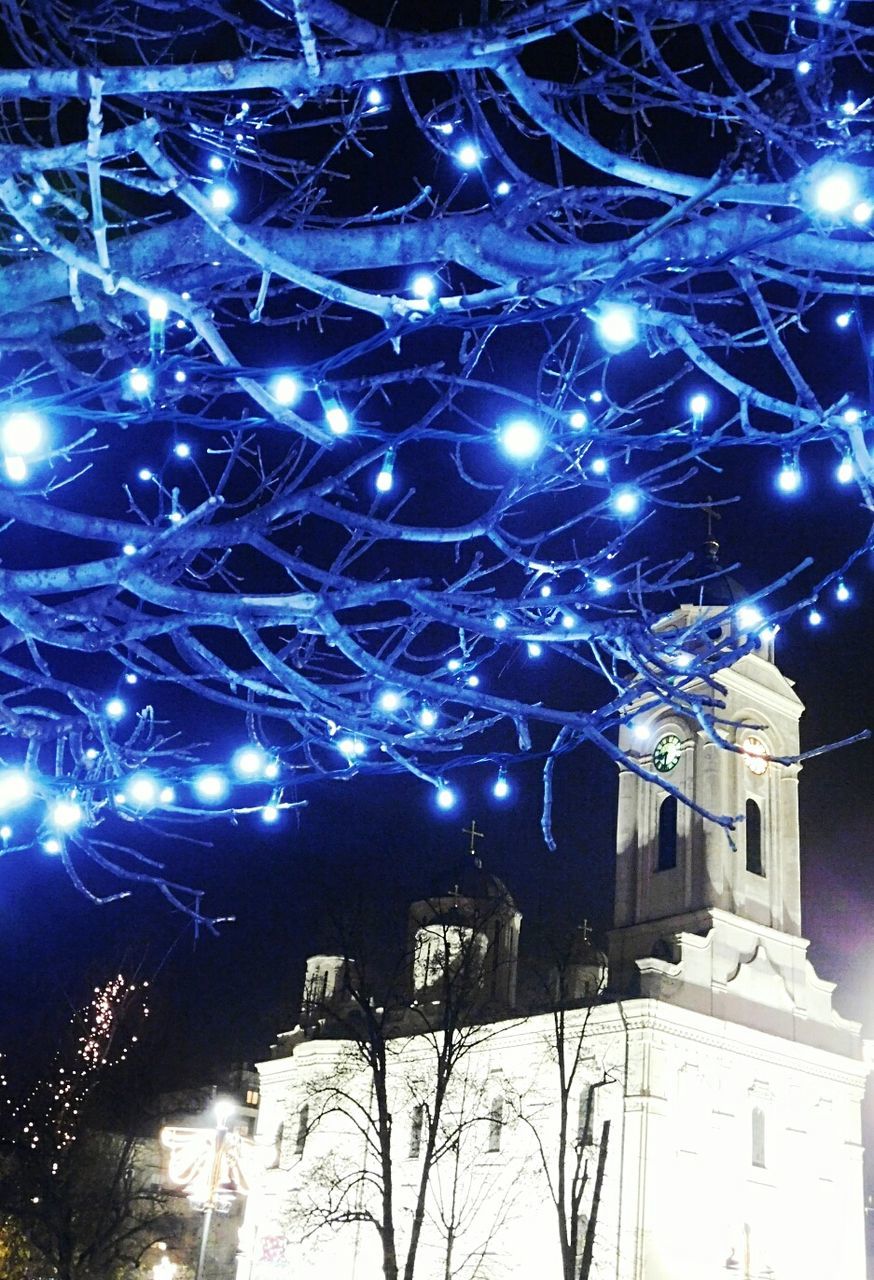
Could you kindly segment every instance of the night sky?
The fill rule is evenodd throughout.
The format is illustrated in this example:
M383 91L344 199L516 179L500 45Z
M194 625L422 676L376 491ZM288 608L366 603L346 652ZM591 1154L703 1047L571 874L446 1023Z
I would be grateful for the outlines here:
M0 860L3 963L0 969L0 1042L13 1063L32 1060L93 984L118 965L139 965L154 981L155 1020L163 1024L161 1053L168 1074L208 1076L224 1062L261 1057L276 1032L293 1023L305 954L331 946L335 920L356 911L361 901L379 913L381 931L401 944L406 905L416 897L445 888L465 854L471 817L486 834L480 850L487 867L504 877L524 914L523 933L549 921L589 918L602 933L611 923L616 767L590 747L562 759L556 770L555 854L546 849L540 830L539 765L511 770L512 796L504 802L492 798L493 764L472 768L454 779L463 799L448 815L434 808L430 790L413 777L368 778L318 785L300 792L305 804L269 830L255 819L205 824L197 833L212 842L206 849L156 837L154 852L168 856L175 876L205 889L204 910L237 919L195 939L191 924L146 888L122 902L96 907L75 890L58 861L34 852ZM874 822L870 741L808 760L801 775L801 804L804 929L818 974L839 983L837 1005L845 1014L874 1023L874 933L870 921L874 882L869 833ZM847 580L854 598L842 606L823 600L824 624L816 630L797 618L779 636L778 659L808 707L801 726L804 751L874 726L871 566L861 561ZM744 561L738 576L754 590L768 579L767 546L805 555L807 540L838 555L856 517L816 482L791 508L770 495L764 475L759 513L738 504L725 509L721 527L723 565ZM701 514L663 515L658 524L675 551L694 544L704 524ZM816 525L817 500L829 506L831 526Z

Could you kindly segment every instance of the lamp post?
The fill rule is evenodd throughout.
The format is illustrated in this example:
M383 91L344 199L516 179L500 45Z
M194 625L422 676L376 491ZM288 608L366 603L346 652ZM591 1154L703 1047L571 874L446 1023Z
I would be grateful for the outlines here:
M202 1201L202 1209L203 1215L201 1239L195 1280L202 1280L213 1214L216 1209L225 1205L227 1200L227 1192L222 1198L219 1193L222 1182L223 1152L227 1133L228 1122L235 1109L232 1103L225 1100L218 1100L214 1108L215 1122L213 1151L206 1187L206 1194Z

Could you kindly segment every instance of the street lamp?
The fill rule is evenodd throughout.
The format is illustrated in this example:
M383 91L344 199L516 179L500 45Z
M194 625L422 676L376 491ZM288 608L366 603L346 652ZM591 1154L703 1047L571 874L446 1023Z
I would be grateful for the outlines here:
M171 1262L168 1256L164 1254L158 1263L152 1266L152 1274L153 1280L173 1280L178 1269L177 1264Z
M169 1178L184 1188L191 1203L203 1213L202 1231L195 1280L202 1280L207 1253L209 1237L214 1212L227 1213L240 1183L236 1135L228 1133L228 1123L236 1108L231 1101L219 1099L214 1106L215 1124L213 1128L165 1128L161 1135L162 1144L170 1149ZM165 1272L155 1280L171 1280L171 1276Z

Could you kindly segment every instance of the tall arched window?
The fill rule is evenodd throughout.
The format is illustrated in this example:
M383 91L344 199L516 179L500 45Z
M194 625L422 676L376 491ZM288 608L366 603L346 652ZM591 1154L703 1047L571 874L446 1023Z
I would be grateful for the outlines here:
M754 1167L762 1168L766 1167L765 1150L765 1118L764 1111L759 1107L754 1107L752 1113L751 1149L752 1163Z
M302 1155L304 1151L309 1130L309 1106L305 1103L300 1108L298 1114L298 1124L295 1142L295 1155Z
M676 796L667 795L662 802L659 809L658 832L657 870L661 871L675 868L677 864L677 823L678 809Z
M503 1111L504 1103L502 1097L497 1096L492 1099L489 1112L489 1122L487 1151L491 1153L501 1151L501 1139L503 1124Z
M747 799L745 812L746 854L746 868L748 872L761 876L765 875L762 853L761 811L755 800Z

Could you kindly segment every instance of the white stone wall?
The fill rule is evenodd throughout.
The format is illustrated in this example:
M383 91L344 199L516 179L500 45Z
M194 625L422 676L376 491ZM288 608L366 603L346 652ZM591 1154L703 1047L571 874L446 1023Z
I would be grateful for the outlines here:
M731 1275L810 1280L864 1280L860 1105L865 1072L862 1062L649 999L602 1005L592 1012L582 1048L580 1087L599 1081L594 1135L609 1118L611 1134L592 1280L706 1280ZM455 1188L459 1204L454 1274L458 1280L561 1280L556 1220L539 1154L541 1143L554 1176L558 1098L551 1016L509 1021L471 1053L464 1069L470 1123L457 1164L444 1159L432 1179L427 1225L415 1274L421 1280L444 1280L447 1235L439 1223ZM262 1064L261 1132L285 1124L281 1162L251 1199L241 1242L240 1280L277 1280L283 1276L379 1280L382 1260L373 1228L359 1222L314 1230L312 1211L325 1196L325 1174L348 1175L362 1169L363 1136L340 1114L324 1118L309 1135L302 1154L295 1153L299 1107L340 1078L363 1103L368 1097L368 1076L350 1072L346 1050L335 1041L300 1043L292 1056ZM398 1046L393 1090L394 1160L399 1236L403 1242L422 1162L409 1156L409 1109L428 1074L428 1055L412 1040ZM499 1093L506 1101L499 1152L488 1152L488 1101ZM764 1164L753 1164L752 1110L764 1116ZM592 1177L598 1147L591 1148Z

